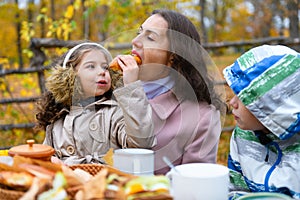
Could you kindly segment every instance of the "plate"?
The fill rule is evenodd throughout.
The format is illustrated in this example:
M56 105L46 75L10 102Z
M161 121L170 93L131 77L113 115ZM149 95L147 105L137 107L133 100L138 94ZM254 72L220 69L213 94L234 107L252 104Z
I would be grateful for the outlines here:
M239 200L292 200L292 198L284 194L271 192L258 192L256 193L249 193L238 198L236 199Z

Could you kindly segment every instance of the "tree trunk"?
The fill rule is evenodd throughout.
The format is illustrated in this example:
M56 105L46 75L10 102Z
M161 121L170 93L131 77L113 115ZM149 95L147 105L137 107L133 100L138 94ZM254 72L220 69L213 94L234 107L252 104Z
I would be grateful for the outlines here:
M83 37L84 39L88 39L89 37L89 14L87 9L85 5L84 7L84 4L85 0L82 0L83 10Z
M204 21L205 17L206 1L207 0L200 0L199 3L201 11L200 12L200 17L201 29L203 41L203 43L207 43L208 42L207 33L207 32Z
M17 39L16 44L17 42L17 48L19 63L19 68L22 69L23 67L22 49L21 44L21 30L20 15L19 13L18 2L19 4L18 0L15 0L15 2L17 9L15 17L16 17L16 27Z
M55 15L55 0L51 0L51 6L50 4L51 8L51 17L54 22L56 18Z
M290 37L294 39L297 38L299 38L299 23L298 12L299 0L288 0L287 7L289 11L289 20L290 22L289 27ZM300 46L296 46L294 49L298 51L300 51Z
M46 37L45 22L44 18L42 18L40 22L41 30L41 38L45 38ZM42 0L41 3L40 9L40 13L43 13L42 9L47 6L47 4L45 0Z
M213 22L214 20L213 28L212 37L212 41L216 41L218 36L217 33L217 29L218 23L217 25L218 19L217 21L218 17L218 5L217 0L214 0L213 3Z
M33 22L33 16L32 7L33 9L34 0L29 0L28 3L28 11L27 9L28 13L28 22Z
M287 7L289 11L289 19L290 23L289 25L290 37L293 38L298 38L299 36L299 25L298 10L299 0L288 0Z

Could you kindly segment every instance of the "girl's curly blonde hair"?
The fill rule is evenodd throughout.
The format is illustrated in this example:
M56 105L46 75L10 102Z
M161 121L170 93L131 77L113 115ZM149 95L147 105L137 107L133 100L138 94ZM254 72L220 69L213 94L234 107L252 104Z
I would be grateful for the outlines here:
M102 51L109 64L112 60L112 55L103 47L99 44L95 43L81 43L71 49L65 54L53 63L53 69L51 75L47 78L46 83L47 92L37 102L37 111L36 118L37 120L36 129L44 129L45 131L47 125L52 123L58 119L66 115L68 112L61 112L64 110L69 110L72 105L80 101L83 95L83 91L81 86L80 79L77 77L75 68L80 62L85 54L90 51L96 49ZM112 90L122 85L121 74L109 69L112 81L110 90L104 94L108 99L112 98Z

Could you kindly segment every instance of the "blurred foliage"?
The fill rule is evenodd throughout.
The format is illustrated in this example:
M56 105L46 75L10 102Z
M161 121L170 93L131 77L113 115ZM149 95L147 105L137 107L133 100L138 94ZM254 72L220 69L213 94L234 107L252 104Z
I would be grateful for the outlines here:
M7 5L0 6L1 11L0 12L0 28L1 26L0 37L1 44L0 53L0 58L10 58L11 60L15 60L17 55L16 56L17 46L14 44L17 36L15 28L16 18L15 19L15 14L17 11L17 7L13 4L5 4Z
M21 47L25 63L24 67L27 68L34 55L29 46L31 38L40 37L44 34L46 38L56 38L62 40L79 40L86 39L99 42L111 37L113 42L121 42L128 41L131 36L122 33L123 31L137 29L142 22L151 12L154 8L167 8L176 10L176 4L183 1L165 1L142 0L137 1L123 0L102 1L86 0L75 0L71 2L67 0L55 1L53 6L48 0L41 0L39 4L28 3L27 7L20 8L14 3L6 3L0 4L0 25L6 29L0 29L0 38L3 43L0 53L0 69L18 69L17 38L16 26L19 22L21 26L20 34L21 42ZM27 98L34 97L38 97L41 93L38 83L38 79L37 74L31 73L30 74L14 75L9 75L0 77L0 99ZM1 104L0 115L0 124L18 124L31 123L35 121L35 103L12 103L10 104ZM39 142L43 142L44 132L36 132L32 129L11 129L13 130L1 131L0 138L0 146L10 146L25 143L27 139L34 138ZM48 58L44 65L49 64L54 57L62 54L67 51L67 48L54 48L52 49L42 49Z

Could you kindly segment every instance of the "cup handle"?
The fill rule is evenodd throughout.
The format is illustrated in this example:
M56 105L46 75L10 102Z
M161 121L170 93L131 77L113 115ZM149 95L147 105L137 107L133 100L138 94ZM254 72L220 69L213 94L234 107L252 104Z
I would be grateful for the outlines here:
M173 175L172 171L170 171L166 173L165 176L169 179L170 183L170 187L171 185L170 190L170 194L173 195L173 191L174 193L173 188L172 173Z
M168 179L169 177L170 182L172 179L172 172L170 171L165 174L165 175Z

